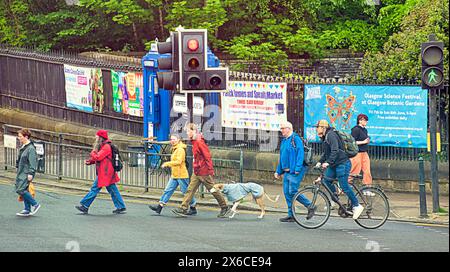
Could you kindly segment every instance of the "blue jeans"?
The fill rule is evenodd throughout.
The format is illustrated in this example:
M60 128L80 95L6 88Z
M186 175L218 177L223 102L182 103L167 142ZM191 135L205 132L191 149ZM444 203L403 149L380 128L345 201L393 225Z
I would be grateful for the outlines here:
M351 163L349 159L348 161L342 164L338 165L334 167L328 167L326 170L324 175L325 179L324 181L328 188L334 193L336 193L336 189L332 182L333 180L337 178L339 185L346 195L347 195L351 202L353 207L358 206L359 203L355 195L348 182L348 179L351 167Z
M293 198L298 191L301 181L302 181L307 169L306 167L303 167L300 173L296 175L295 174L285 173L283 179L283 190L288 208L288 216L292 217L293 216L292 209L291 211L292 206ZM306 207L307 207L312 203L307 198L302 195L300 195L296 200L298 201Z
M25 191L25 192L22 196L24 202L25 208L25 210L30 211L31 211L31 206L34 206L38 204L36 201L28 191Z
M97 195L101 190L101 189L103 189L98 187L98 178L96 178L90 190L87 194L79 203L87 208L89 208L92 203L95 199ZM111 184L113 185L106 186L106 188L109 194L110 194L115 207L118 209L122 209L125 208L125 205L121 195L117 188L116 184Z
M169 200L178 186L179 184L182 193L184 194L188 191L187 190L189 184L189 180L188 178L178 179L170 178L164 190L164 192L160 199L160 203L164 204L165 206ZM193 197L190 203L190 207L195 207L196 203L196 201L195 197Z

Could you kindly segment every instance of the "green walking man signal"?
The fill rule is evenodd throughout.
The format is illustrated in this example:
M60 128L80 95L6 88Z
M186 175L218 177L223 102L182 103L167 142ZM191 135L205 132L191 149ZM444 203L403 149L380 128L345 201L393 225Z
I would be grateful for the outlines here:
M443 87L444 76L443 71L443 64L444 56L443 49L444 45L443 42L433 40L435 39L434 35L430 35L430 41L421 44L422 74L421 72L422 89L442 89Z

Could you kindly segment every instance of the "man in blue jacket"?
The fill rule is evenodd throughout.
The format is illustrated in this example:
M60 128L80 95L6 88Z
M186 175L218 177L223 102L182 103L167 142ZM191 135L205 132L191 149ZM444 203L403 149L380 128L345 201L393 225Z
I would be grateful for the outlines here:
M307 168L304 164L304 152L303 143L300 137L297 133L293 132L293 128L291 122L286 122L281 125L281 133L284 138L281 143L280 150L280 157L276 172L274 174L275 178L279 179L281 175L284 175L283 180L283 190L288 208L288 216L280 219L281 222L294 222L293 214L291 210L293 199L299 188L301 182L306 172ZM315 209L314 207L309 207L311 203L306 197L300 196L297 200L308 208L308 213L307 220L313 216Z

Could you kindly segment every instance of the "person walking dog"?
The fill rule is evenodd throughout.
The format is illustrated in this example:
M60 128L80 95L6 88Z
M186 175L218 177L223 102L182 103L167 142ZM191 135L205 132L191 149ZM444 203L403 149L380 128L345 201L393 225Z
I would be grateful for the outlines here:
M111 196L113 203L116 208L113 212L115 214L121 214L126 213L126 209L125 204L116 184L120 179L114 169L113 164L111 142L108 138L108 132L105 130L99 130L96 134L95 141L93 145L93 149L90 154L90 158L84 162L88 165L96 164L96 177L90 190L80 202L81 205L74 207L83 214L87 214L89 208L99 192L101 191L102 187L106 187L107 191Z
M193 198L200 185L203 184L209 192L213 188L214 182L213 178L214 170L212 160L209 149L196 125L192 123L187 125L187 133L190 140L191 140L194 159L193 162L193 172L189 186L182 202L181 207L172 210L173 213L180 216L185 216L189 215L188 208L189 204ZM226 201L220 192L211 193L217 201L221 209L221 210L217 217L224 218L229 214L231 208L227 205Z

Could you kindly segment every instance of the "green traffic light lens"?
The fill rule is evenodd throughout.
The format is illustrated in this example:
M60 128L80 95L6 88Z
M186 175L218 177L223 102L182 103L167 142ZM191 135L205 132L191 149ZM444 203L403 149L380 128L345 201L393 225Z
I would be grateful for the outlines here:
M189 78L188 81L189 85L195 87L199 85L200 83L200 78L196 76L193 76Z

